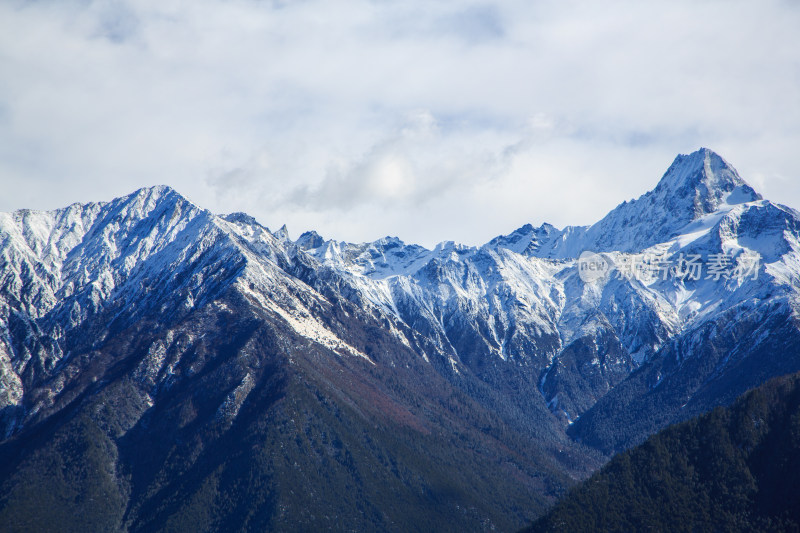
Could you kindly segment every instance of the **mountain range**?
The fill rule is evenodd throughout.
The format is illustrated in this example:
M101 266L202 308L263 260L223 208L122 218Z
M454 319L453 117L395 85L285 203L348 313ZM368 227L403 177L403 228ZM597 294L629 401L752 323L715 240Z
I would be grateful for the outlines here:
M55 211L20 210L0 216L0 522L12 530L51 529L124 531L294 529L377 530L513 530L527 524L579 480L586 478L613 454L628 449L664 427L726 404L772 377L800 370L800 212L764 199L721 157L707 149L677 157L653 190L620 205L589 227L524 226L476 248L445 241L431 250L390 237L362 245L327 239L312 231L292 240L284 227L274 233L244 213L213 215L166 186L146 188L106 203L75 204Z

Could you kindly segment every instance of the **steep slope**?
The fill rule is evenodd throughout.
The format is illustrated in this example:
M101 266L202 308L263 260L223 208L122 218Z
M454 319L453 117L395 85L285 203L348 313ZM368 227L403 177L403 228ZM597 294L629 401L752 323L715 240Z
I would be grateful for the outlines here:
M775 379L746 394L728 408L718 408L708 414L668 428L647 440L644 444L617 456L599 472L573 490L546 515L537 521L528 531L797 531L800 527L800 375L794 375Z
M466 371L454 372L446 354L381 306L373 304L352 276L325 267L292 243L241 214L217 218L167 188L157 187L105 204L77 205L54 213L18 212L2 218L4 379L14 383L2 408L7 438L2 447L0 514L12 530L59 528L81 530L353 528L382 530L512 528L531 518L530 500L543 506L599 462L595 454L570 442L538 394L518 403Z
M568 480L545 452L531 454L531 440L432 373L413 367L415 358L396 349L391 351L397 367L376 371L362 357L342 357L279 323L232 288L230 293L164 332L151 320L117 336L94 359L117 359L112 369L81 368L85 388L54 418L24 431L3 446L2 522L24 529L46 529L58 523L61 529L120 530L186 529L213 530L322 528L404 530L430 526L444 531L492 525L508 531L529 515L527 501L553 497ZM172 379L155 392L139 371L160 355L172 368ZM361 348L377 357L391 341L373 329L359 334L369 341ZM345 307L341 312L354 313L355 307Z
M730 258L729 277L708 278L707 269L699 280L688 277L653 281L650 286L661 293L681 320L677 333L625 381L595 404L569 431L573 436L608 453L619 451L636 444L661 427L729 403L738 395L772 377L800 370L800 323L798 319L798 267L800 263L800 217L796 211L764 201L756 201L713 213L703 229L677 237L662 245L664 249L675 250L675 255L708 257L723 254ZM744 277L733 275L739 266L744 273L746 262L755 267Z
M142 190L107 204L74 205L55 212L22 211L0 217L0 271L3 275L0 290L0 358L14 401L2 406L8 435L27 420L46 417L53 402L67 383L62 368L72 358L90 352L116 332L134 324L148 314L162 315L165 322L178 320L196 305L202 305L228 286L245 264L242 254L209 213L196 207L167 187ZM46 383L48 389L39 397L25 397L24 392Z
M614 282L602 296L578 279L575 261L555 261L526 256L500 245L505 240L496 240L480 249L444 242L431 251L390 238L362 245L325 241L318 236L303 235L297 243L322 264L349 277L358 288L355 298L363 298L386 311L425 337L435 351L446 355L453 373L469 370L491 386L513 392L539 390L554 412L566 422L580 414L637 367L631 354L640 359L650 356L668 336L673 326L660 310L665 304L629 282ZM567 376L555 370L563 364L583 367ZM625 316L640 315L637 325L627 324ZM590 341L597 332L607 339L599 344Z

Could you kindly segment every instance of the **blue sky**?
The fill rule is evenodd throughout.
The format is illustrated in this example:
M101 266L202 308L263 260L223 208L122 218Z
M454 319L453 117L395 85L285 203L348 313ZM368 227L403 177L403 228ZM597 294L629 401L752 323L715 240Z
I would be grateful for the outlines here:
M349 241L372 240L388 234L430 246L443 239L478 244L527 223L590 224L619 203L651 189L676 155L706 146L720 152L766 198L800 208L800 3L789 1L622 2L510 1L501 3L450 1L139 1L3 1L0 12L0 212L25 208L50 209L78 201L107 200L147 185L167 183L198 204L220 213L245 210L273 229L286 222L293 237L306 230Z

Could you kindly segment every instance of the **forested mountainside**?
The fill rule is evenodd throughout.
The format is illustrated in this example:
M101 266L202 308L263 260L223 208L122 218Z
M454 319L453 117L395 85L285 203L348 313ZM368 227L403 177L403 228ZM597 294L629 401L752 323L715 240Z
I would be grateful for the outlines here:
M744 395L728 408L718 407L709 413L670 427L649 438L645 443L618 455L599 472L576 488L527 531L728 531L800 531L800 373L772 380Z

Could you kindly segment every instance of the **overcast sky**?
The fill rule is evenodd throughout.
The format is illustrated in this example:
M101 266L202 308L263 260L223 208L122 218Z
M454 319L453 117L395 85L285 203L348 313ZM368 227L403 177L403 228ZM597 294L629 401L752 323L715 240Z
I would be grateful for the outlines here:
M78 201L107 200L156 183L170 185L197 204L219 213L246 211L274 230L286 223L293 238L311 228L328 237L360 242L389 235L430 246L445 239L477 245L526 223L590 224L621 202L651 190L676 155L705 146L719 152L766 198L800 209L800 1L579 2L522 0L498 3L457 1L296 1L214 0L171 1L7 0L0 4L0 212L21 208L50 209Z

